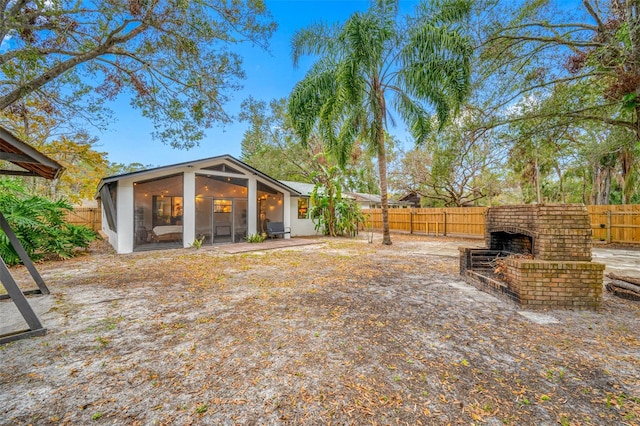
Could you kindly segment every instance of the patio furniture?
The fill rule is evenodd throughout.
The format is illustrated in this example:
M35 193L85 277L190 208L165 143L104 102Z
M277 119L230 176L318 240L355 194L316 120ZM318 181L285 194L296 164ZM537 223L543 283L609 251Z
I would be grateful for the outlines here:
M155 226L149 234L148 237L148 241L156 243L160 242L175 241L182 241L183 229L182 225L163 225L161 226Z
M284 238L285 234L290 234L291 232L289 227L285 227L283 222L267 222L267 234L269 238L277 238L280 234Z

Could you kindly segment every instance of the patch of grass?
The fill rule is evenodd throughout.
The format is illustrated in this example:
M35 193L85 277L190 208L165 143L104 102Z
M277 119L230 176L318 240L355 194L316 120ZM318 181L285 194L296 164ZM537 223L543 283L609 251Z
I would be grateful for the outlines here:
M209 408L207 404L201 404L196 407L196 413L201 414L203 414L207 412Z
M101 412L97 412L92 415L92 420L97 421L95 420L99 420L102 416L103 414Z
M107 347L109 343L109 340L106 338L102 336L97 336L96 339L95 339L98 344L98 348L101 349Z
M124 316L119 316L115 317L108 317L102 320L101 322L105 329L108 330L113 330L116 328L117 324L123 321L124 320Z
M563 367L558 370L558 376L560 380L564 379L565 373L566 371L564 367Z

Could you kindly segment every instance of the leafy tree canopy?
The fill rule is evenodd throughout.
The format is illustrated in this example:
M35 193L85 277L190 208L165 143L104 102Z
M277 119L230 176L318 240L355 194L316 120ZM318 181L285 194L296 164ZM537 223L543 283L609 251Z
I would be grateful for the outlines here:
M323 173L324 168L333 166L337 164L335 157L325 151L325 147L316 131L310 137L306 144L301 143L295 135L291 118L286 109L286 99L273 99L268 103L250 98L242 102L241 120L250 124L243 137L241 160L277 179L313 183L313 176ZM356 143L353 147L345 168L340 174L344 190L368 193L377 193L378 187L373 162L361 143ZM391 144L394 139L389 139Z
M2 2L0 9L0 111L8 108L26 98L41 104L44 109L78 108L78 102L86 100L84 113L95 113L96 100L114 98L121 93L131 94L133 105L155 124L154 137L179 148L193 147L203 136L203 129L230 120L223 107L231 91L238 88L239 79L243 77L240 57L230 49L233 44L246 41L265 46L275 27L262 0L147 1L139 0L116 1L106 0L91 3L66 0L16 0Z

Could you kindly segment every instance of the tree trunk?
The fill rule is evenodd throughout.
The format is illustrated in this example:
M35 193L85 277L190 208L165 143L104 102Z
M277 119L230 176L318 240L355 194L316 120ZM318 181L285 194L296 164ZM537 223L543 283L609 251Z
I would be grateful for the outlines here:
M382 216L383 238L382 245L391 245L392 243L390 236L388 204L387 183L386 160L386 152L384 144L384 132L380 133L382 141L380 144L377 157L379 170L380 184L381 200Z
M564 187L564 177L561 169L560 166L556 164L555 168L558 179L559 184L560 198L562 204L566 203L566 199Z
M626 147L618 154L618 158L620 165L622 193L622 204L628 204L631 202L631 198L635 190L633 170L636 163L636 159L632 149Z
M540 204L542 203L541 189L540 180L540 169L538 161L537 151L536 150L535 167L535 177L536 191L537 203Z
M610 203L611 180L611 173L612 171L610 167L606 167L605 172L603 187L601 194L601 200L600 205L606 205Z

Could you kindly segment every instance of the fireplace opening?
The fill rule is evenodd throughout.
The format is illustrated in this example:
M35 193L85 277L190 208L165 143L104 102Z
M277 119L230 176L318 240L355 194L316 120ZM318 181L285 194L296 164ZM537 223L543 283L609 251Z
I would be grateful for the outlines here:
M502 231L498 231L490 233L490 249L513 254L524 254L526 255L533 254L533 237L525 234Z

